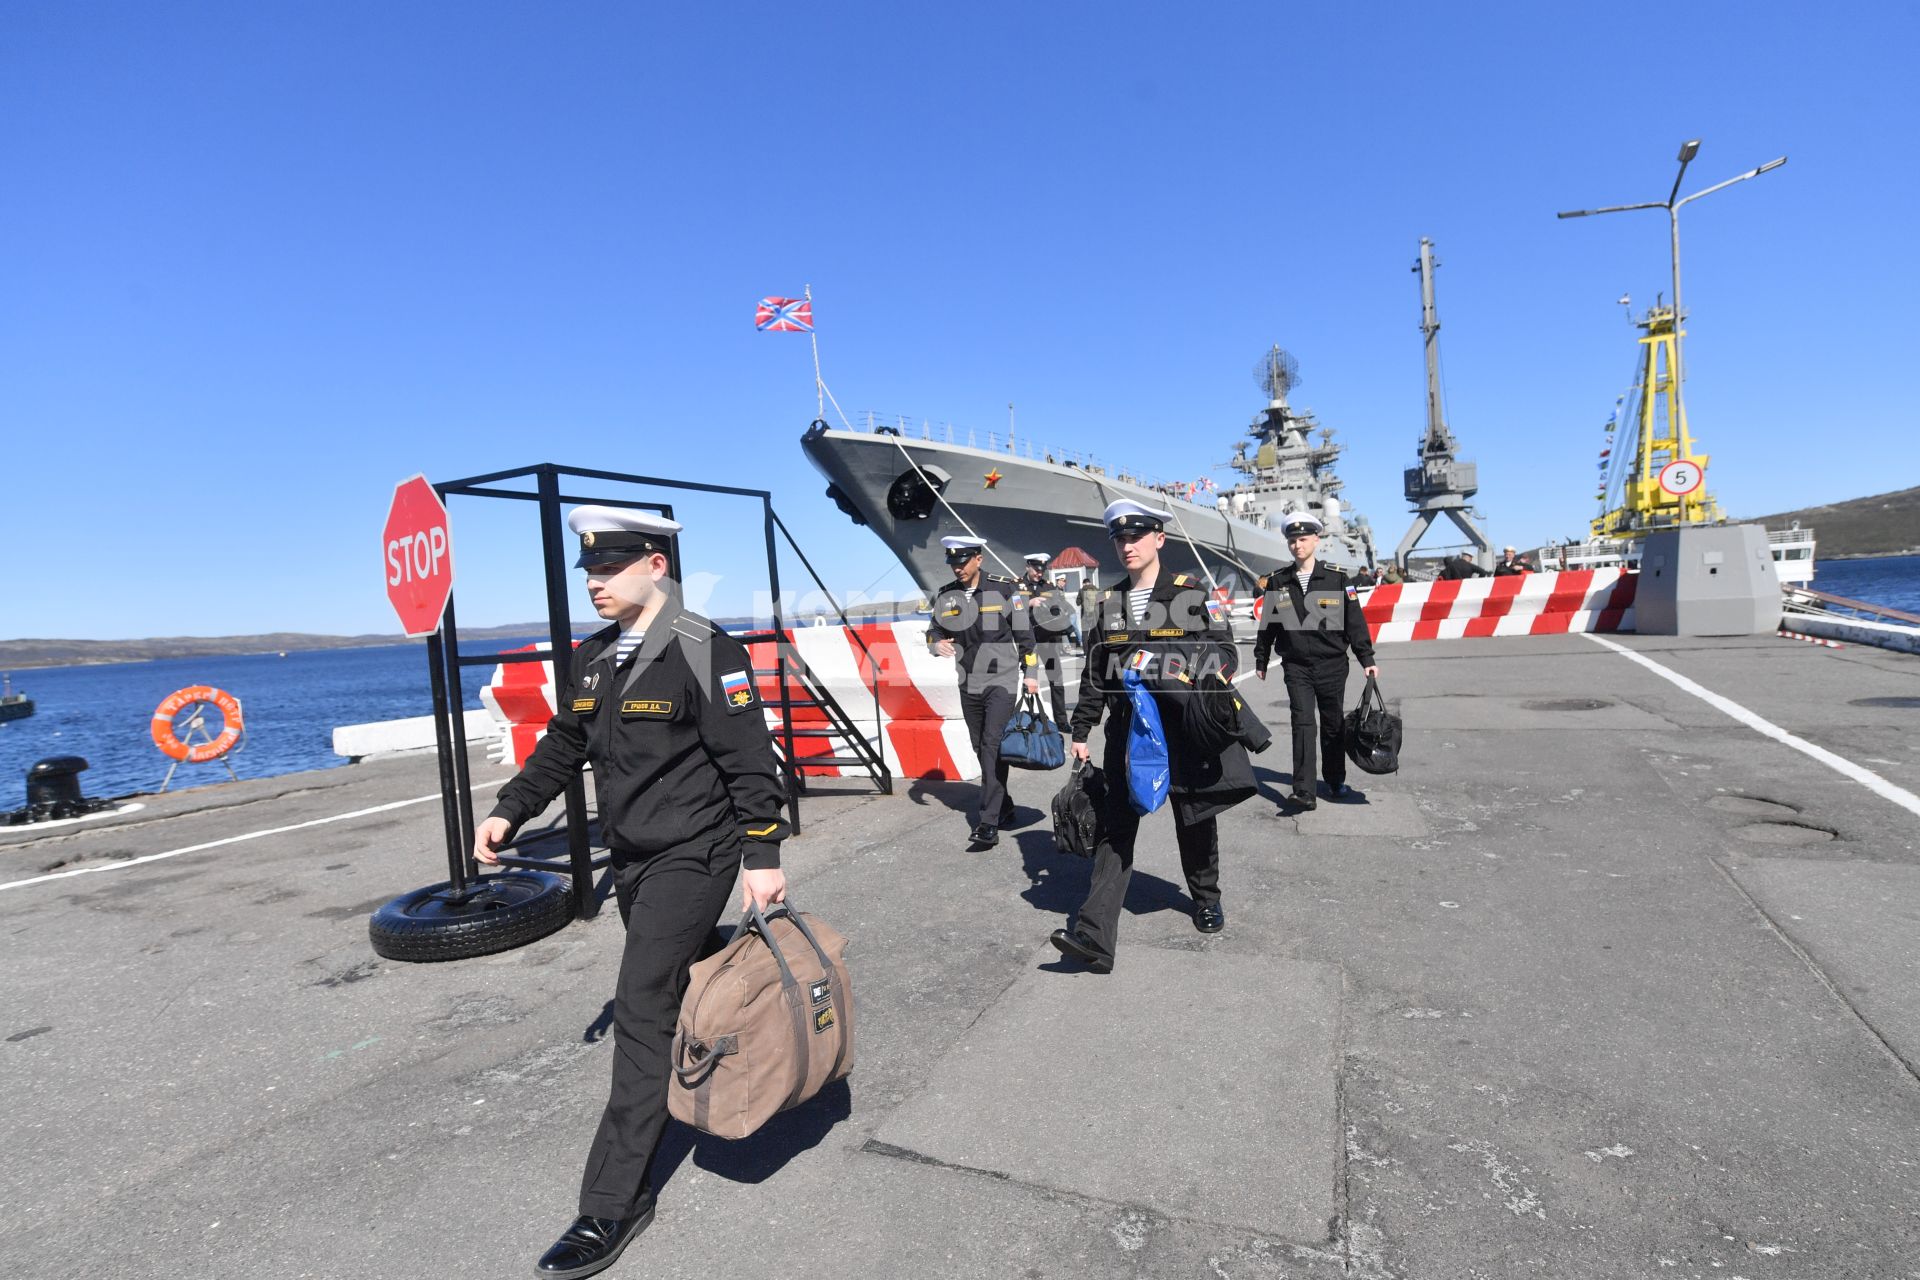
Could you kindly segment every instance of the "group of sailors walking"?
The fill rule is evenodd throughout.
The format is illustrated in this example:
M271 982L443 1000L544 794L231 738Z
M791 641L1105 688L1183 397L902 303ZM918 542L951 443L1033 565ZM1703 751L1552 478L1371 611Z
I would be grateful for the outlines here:
M608 1100L585 1163L576 1218L534 1266L538 1277L577 1280L609 1267L655 1216L651 1164L665 1124L674 1024L695 961L739 882L741 903L766 909L785 900L781 774L747 649L712 622L687 610L669 568L677 522L634 509L581 505L569 514L589 595L607 627L579 644L546 734L475 833L474 858L493 865L521 826L539 814L590 764L625 937L615 994L613 1076ZM1106 724L1097 840L1087 894L1071 924L1050 937L1062 957L1096 973L1111 972L1143 815L1168 804L1196 930L1210 934L1224 929L1217 815L1257 792L1247 751L1265 746L1265 734L1234 690L1239 663L1225 608L1199 579L1161 564L1169 512L1124 499L1106 508L1103 521L1126 578L1104 590L1082 589L1077 609L1046 575L1047 555L1031 555L1020 580L984 573L984 542L967 536L943 539L954 579L935 594L928 631L929 650L954 661L967 726L982 772L970 846L984 851L1017 816L999 746L1020 694L1038 696L1043 682L1078 769L1090 761L1093 729ZM1352 586L1314 556L1320 522L1297 514L1285 526L1297 562L1267 582L1254 663L1260 677L1278 653L1292 705L1295 805L1313 808L1316 744L1334 800L1346 796L1338 736L1349 649L1370 673L1377 671ZM1062 656L1077 640L1086 657L1071 712L1065 696Z
M1087 593L1081 619L1084 656L1077 700L1068 718L1059 661L1074 618L1061 588L1044 577L1045 556L1032 555L1023 580L984 573L985 541L957 534L942 541L954 578L933 596L927 637L930 652L953 658L970 740L980 766L980 794L969 832L973 851L991 848L1018 813L1007 792L1008 769L999 746L1021 687L1037 694L1039 678L1050 679L1055 723L1070 734L1075 761L1089 761L1091 732L1106 720L1103 773L1110 781L1127 778L1140 687L1150 688L1168 756L1176 841L1198 931L1214 934L1226 925L1219 886L1217 814L1254 791L1241 742L1206 730L1210 720L1192 713L1202 692L1231 687L1238 668L1237 650L1221 603L1192 575L1165 571L1160 558L1171 513L1125 499L1111 504L1102 516L1125 580L1105 590ZM1264 681L1272 656L1279 655L1289 699L1293 746L1292 809L1300 813L1317 807L1316 779L1322 770L1332 800L1349 799L1341 737L1350 652L1370 677L1379 674L1356 589L1340 570L1317 560L1320 520L1295 512L1282 529L1296 560L1264 581L1254 671ZM1063 954L1098 972L1110 972L1142 811L1128 785L1106 785L1090 889L1072 927L1055 932L1052 941ZM1126 672L1144 673L1129 685Z

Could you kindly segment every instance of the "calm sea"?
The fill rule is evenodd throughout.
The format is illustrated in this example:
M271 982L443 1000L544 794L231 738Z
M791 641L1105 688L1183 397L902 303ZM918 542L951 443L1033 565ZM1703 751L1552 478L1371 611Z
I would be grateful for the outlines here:
M153 708L175 689L203 683L231 692L242 702L247 736L227 758L242 779L344 765L332 752L332 729L341 725L432 714L424 644L402 644L369 648L154 661L27 670L13 673L15 690L35 699L35 716L0 725L0 811L24 805L24 774L35 760L54 755L80 755L91 763L81 780L88 796L109 796L159 788L171 761L154 746L149 730ZM176 788L228 781L227 769L217 763L180 765L172 784ZM478 689L490 678L492 666L465 668L462 681L466 707L479 709ZM465 642L462 655L499 651L533 642L531 638Z
M158 788L170 763L150 742L151 710L169 693L188 684L210 684L235 694L243 703L248 733L241 749L227 757L243 779L345 764L330 751L334 726L429 714L431 710L424 646L412 644L360 649L194 659L32 670L15 673L15 689L36 699L36 716L0 726L0 810L24 804L24 772L35 760L52 755L82 755L93 767L82 777L88 795L108 796ZM1920 614L1920 555L1820 562L1814 586L1836 594ZM220 764L181 765L174 786L193 786L228 780ZM478 692L493 668L480 665L462 673L466 707L479 709ZM465 653L495 652L531 642L511 639L464 644Z

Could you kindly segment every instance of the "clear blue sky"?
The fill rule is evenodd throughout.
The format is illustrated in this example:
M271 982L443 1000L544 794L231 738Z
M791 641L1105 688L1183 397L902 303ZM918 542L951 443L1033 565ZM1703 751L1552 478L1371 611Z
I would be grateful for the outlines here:
M907 584L877 541L835 512L796 444L814 409L806 339L753 331L754 300L813 284L826 377L844 405L999 430L1012 400L1023 432L1169 475L1209 475L1260 404L1250 368L1277 341L1301 361L1300 403L1341 431L1348 495L1390 548L1407 525L1399 484L1424 419L1415 255L1422 234L1437 240L1449 419L1481 473L1480 505L1497 540L1528 543L1585 529L1603 419L1630 377L1634 337L1614 299L1666 289L1666 221L1658 211L1559 223L1555 210L1663 198L1682 139L1704 138L1688 190L1787 153L1788 166L1696 204L1684 216L1690 414L1724 506L1749 515L1920 484L1911 372L1920 331L1920 255L1914 245L1917 17L1909 5L1125 5L119 4L17 0L0 11L0 459L1 637L388 631L377 535L394 482L419 470L436 479L545 460L764 487L838 590ZM463 623L538 617L535 530L520 504L455 505ZM743 608L757 582L757 512L684 502L690 564L723 573L714 611Z

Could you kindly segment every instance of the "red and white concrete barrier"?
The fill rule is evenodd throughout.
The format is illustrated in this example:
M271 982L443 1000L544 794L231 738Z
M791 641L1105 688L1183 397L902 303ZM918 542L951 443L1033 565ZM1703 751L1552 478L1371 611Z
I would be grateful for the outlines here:
M815 681L823 685L857 729L871 740L876 723L875 692L865 672L877 668L879 745L895 776L936 780L976 779L979 772L962 717L953 661L928 654L925 645L925 620L865 624L853 630L837 626L798 628L786 632ZM543 734L557 704L551 662L498 665L479 695L502 729L492 757L519 768ZM776 674L759 674L754 679L772 731L780 731L780 689ZM796 738L795 758L849 754L846 744L837 737ZM823 710L807 703L797 683L792 711L794 728L823 729L831 727ZM754 670L771 672L777 662L771 641L749 644ZM809 774L835 776L843 771L835 765L803 765Z
M1632 631L1634 622L1633 601L1638 575L1609 568L1375 586L1361 595L1363 610L1374 642L1503 636Z

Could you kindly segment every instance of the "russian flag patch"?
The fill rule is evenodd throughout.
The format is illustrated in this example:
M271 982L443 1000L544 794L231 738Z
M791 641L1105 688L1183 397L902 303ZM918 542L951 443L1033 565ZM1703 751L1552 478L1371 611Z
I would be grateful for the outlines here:
M754 691L747 672L743 670L722 675L721 680L723 696L729 704L735 707L745 707L751 704L754 699Z

